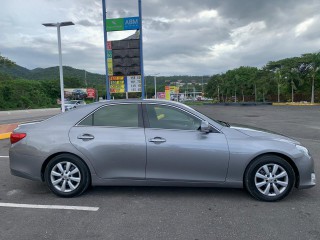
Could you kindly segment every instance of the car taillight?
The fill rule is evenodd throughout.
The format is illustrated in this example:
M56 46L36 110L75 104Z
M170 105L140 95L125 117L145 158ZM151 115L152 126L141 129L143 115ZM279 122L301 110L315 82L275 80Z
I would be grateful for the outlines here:
M13 144L21 140L26 137L27 134L25 133L13 133L15 132L11 133L10 138L11 144Z

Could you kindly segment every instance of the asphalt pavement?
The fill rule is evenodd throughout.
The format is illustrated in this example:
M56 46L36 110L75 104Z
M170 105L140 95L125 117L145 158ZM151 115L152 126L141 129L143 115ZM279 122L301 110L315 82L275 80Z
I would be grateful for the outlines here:
M26 122L30 122L32 121L45 119L57 114L61 112L62 111L58 108L50 108L46 109L40 109L20 110L4 111L0 111L0 124L5 124Z
M0 140L6 139L11 137L10 136L11 132L21 123L31 122L35 121L39 121L43 120L60 113L61 112L59 108L50 108L48 109L34 109L22 110L4 111L0 111Z
M280 202L268 203L255 200L243 189L205 188L141 187L96 187L92 188L80 197L69 199L58 198L49 191L45 184L11 176L9 169L8 151L9 145L9 140L0 140L0 203L15 203L19 204L98 207L98 211L90 211L5 207L0 207L0 239L132 239L246 239L320 239L320 195L319 184L314 188L303 190L295 190L286 198ZM196 109L215 119L265 128L293 137L308 147L315 160L315 169L318 180L320 175L320 106L314 106L299 107L293 106L197 106Z

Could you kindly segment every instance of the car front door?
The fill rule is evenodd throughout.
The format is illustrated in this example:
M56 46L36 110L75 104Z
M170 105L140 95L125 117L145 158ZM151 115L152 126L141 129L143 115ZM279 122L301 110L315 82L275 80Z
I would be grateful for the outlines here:
M100 108L81 121L69 131L69 135L71 143L90 160L98 176L107 179L123 178L134 179L145 179L146 151L146 146L145 135L142 121L141 104L123 104L107 105Z
M143 105L146 127L145 131L147 144L147 156L146 179L151 180L185 181L220 182L225 181L228 167L229 157L229 152L225 135L212 128L213 132L207 133L200 132L201 119L182 109L172 106L151 103Z

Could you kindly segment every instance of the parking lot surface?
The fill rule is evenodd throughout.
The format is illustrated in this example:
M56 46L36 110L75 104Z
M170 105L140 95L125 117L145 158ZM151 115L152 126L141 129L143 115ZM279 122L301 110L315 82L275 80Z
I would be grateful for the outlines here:
M142 187L96 187L92 188L80 197L69 199L58 198L49 191L45 184L11 176L8 156L9 140L0 140L0 240L1 239L176 239L310 239L320 239L320 196L319 183L315 188L304 190L295 190L286 198L279 202L272 203L260 202L252 199L246 191L241 189L204 188ZM283 106L196 106L197 110L213 118L229 122L250 125L275 131L295 138L309 149L315 160L315 169L318 180L320 175L320 106L297 107ZM39 205L52 206L61 206L90 207L99 209L95 211L65 209L35 208ZM1 203L24 204L30 204L33 208L2 207Z

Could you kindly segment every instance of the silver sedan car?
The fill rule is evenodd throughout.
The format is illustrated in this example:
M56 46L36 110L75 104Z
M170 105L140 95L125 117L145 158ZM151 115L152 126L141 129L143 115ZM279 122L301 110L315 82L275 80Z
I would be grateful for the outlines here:
M294 187L301 188L310 188L316 184L313 159L307 149L298 142L288 137L258 129L232 125L208 117L181 103L152 100L139 100L129 101L122 100L90 104L70 112L63 113L41 122L20 125L11 135L10 161L11 173L17 176L45 182L51 191L61 197L71 197L81 194L90 186L184 186L245 188L254 198L265 201L277 201L288 195Z

